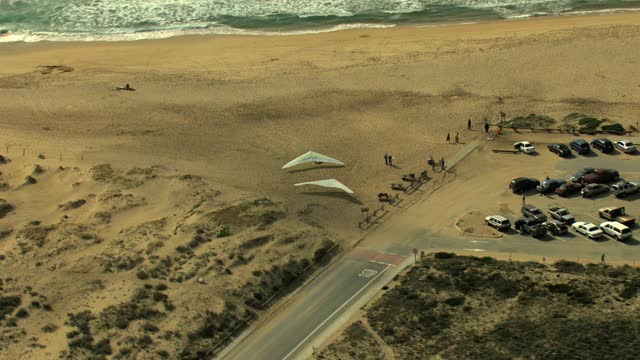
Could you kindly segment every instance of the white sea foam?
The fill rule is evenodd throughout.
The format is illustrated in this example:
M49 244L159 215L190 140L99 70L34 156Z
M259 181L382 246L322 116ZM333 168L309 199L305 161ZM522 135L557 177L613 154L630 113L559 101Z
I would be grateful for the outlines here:
M173 36L195 34L272 35L289 35L333 31L362 27L387 27L393 25L376 25L381 23L390 24L407 22L434 25L450 22L474 22L495 18L516 19L549 15L574 15L636 10L640 9L612 9L573 11L572 5L588 6L581 0L0 0L0 42L24 41L29 42L45 40L54 41L115 41L164 38ZM600 7L607 1L587 0ZM640 0L629 0L628 4L640 4ZM278 28L290 30L283 31L265 30ZM343 21L343 25L328 26L337 23ZM307 30L291 30L296 28L307 28Z
M396 25L367 24L342 24L329 27L311 30L271 31L265 31L238 29L227 27L215 27L203 29L181 29L115 34L104 35L88 34L40 33L9 33L4 35L0 35L0 43L5 42L27 42L50 41L84 42L107 41L131 41L153 39L163 39L177 36L192 35L234 35L257 36L289 36L340 31L344 30L364 28L389 28Z

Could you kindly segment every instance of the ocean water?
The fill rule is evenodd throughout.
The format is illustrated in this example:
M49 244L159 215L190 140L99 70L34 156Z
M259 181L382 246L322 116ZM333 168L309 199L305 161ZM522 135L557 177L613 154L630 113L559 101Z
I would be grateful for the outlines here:
M437 24L455 22L476 22L486 20L523 18L537 16L553 16L599 12L627 11L640 10L640 0L0 0L0 42L52 40L131 40L149 38L160 38L184 34L220 33L225 34L255 34L282 35L312 32L331 31L357 27L384 27L411 24Z

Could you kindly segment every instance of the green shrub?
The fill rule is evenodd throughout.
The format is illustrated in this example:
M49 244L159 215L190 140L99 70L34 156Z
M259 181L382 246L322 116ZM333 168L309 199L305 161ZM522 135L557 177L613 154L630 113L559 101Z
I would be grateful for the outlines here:
M22 308L18 310L15 316L19 318L25 318L29 316L29 314L27 310L23 308Z
M148 347L149 345L153 344L153 340L147 335L143 335L136 340L136 344L141 347L144 348Z
M227 237L231 235L230 229L228 226L224 226L218 231L217 236L218 238Z
M609 133L620 134L626 133L626 131L622 125L618 123L617 123L609 125L605 125L601 127L602 130Z
M58 326L54 324L47 324L41 328L42 331L46 333L50 333L55 332L58 328Z
M434 254L434 258L437 259L441 260L444 259L448 259L452 258L456 256L454 253L440 252L438 252Z
M20 296L0 296L0 320L2 320L8 315L12 313L16 308L20 306L21 302Z
M159 331L159 328L155 325L151 323L145 323L142 325L142 329L145 331L154 333Z
M576 262L564 260L558 260L554 265L557 271L564 273L583 273L585 272L585 268L583 265Z

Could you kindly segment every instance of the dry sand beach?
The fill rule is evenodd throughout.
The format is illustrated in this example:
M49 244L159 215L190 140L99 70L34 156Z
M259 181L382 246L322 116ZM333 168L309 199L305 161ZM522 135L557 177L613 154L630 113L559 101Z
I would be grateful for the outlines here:
M636 126L640 109L640 15L632 13L606 16L563 17L449 26L358 30L286 37L222 36L191 36L157 40L111 43L0 43L0 153L8 160L0 165L0 223L0 296L4 298L0 314L0 359L73 357L112 353L117 358L191 358L220 339L245 313L262 311L258 306L334 243L346 248L364 235L357 225L361 207L377 207L376 195L402 174L424 170L429 156L448 158L464 145L445 144L446 132L459 133L463 144L482 137L483 117L495 122L499 110L513 116L537 113L559 119L574 112L609 118L626 126ZM281 170L283 164L310 149L345 161L346 168L308 166L294 171ZM292 183L335 177L355 190L354 196L311 188L293 188ZM475 170L480 181L487 169L480 163L467 165L466 175ZM396 168L384 166L384 153L394 154ZM136 92L114 91L128 82ZM474 130L466 131L467 118L472 118ZM435 180L424 191L438 186Z

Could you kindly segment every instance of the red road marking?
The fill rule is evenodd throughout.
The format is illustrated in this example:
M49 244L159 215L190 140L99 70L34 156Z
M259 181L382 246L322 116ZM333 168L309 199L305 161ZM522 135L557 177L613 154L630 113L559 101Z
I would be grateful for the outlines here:
M384 264L396 266L401 264L407 257L395 254L379 251L359 248L352 251L349 256L356 259L361 259Z

